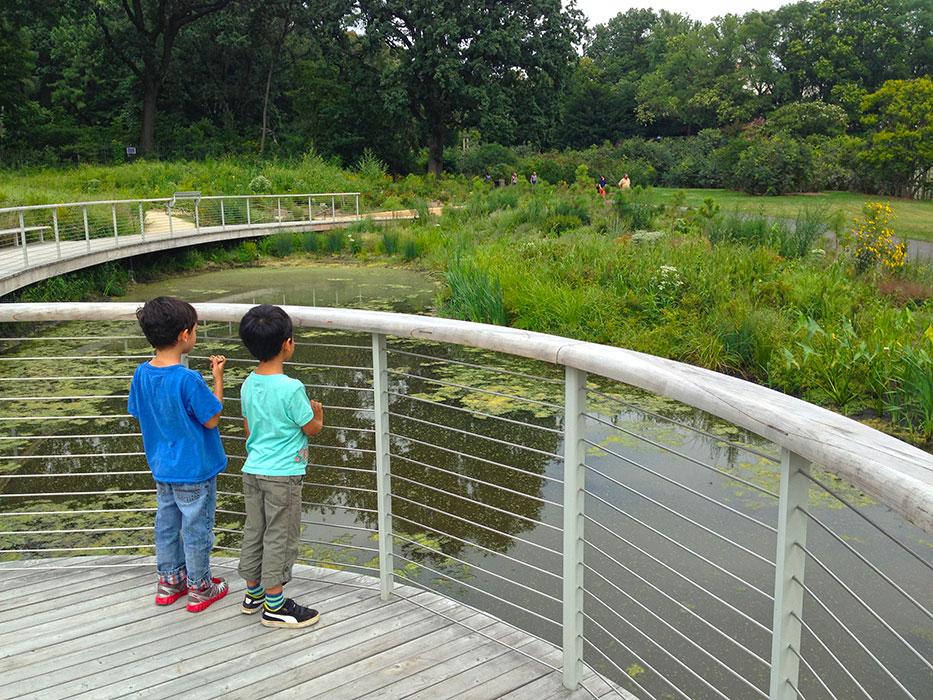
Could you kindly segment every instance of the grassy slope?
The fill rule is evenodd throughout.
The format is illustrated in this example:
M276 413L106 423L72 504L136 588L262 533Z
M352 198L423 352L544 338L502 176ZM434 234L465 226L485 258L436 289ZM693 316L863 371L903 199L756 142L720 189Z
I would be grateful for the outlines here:
M933 241L933 201L923 201L878 197L864 194L844 192L830 192L788 195L775 197L757 197L729 190L711 189L685 189L687 206L698 206L706 197L712 197L724 212L736 210L769 216L793 219L799 210L806 208L825 208L829 216L838 211L843 215L842 225L848 226L856 216L860 216L865 202L878 200L888 202L895 211L896 217L894 223L896 234L906 237ZM662 201L668 202L679 190L672 188L655 188L654 191Z

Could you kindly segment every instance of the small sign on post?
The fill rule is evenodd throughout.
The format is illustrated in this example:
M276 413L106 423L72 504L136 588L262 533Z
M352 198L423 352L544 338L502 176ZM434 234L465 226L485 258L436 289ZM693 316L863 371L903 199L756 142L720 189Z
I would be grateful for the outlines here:
M137 157L137 148L134 146L126 146L125 151L126 161L134 161Z

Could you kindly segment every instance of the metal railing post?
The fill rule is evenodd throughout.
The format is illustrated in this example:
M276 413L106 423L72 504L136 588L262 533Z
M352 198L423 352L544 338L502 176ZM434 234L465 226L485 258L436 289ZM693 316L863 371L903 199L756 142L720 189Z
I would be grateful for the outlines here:
M585 479L584 460L584 412L586 404L586 372L566 366L565 383L564 442L563 597L563 685L570 690L578 689L582 679L583 667L584 539L584 483Z
M312 201L312 197L308 196L308 219L309 223L314 221L313 220Z
M247 225L251 225L250 199L247 196L246 201L246 213Z
M277 219L280 226L283 222L282 212L281 207L281 199L277 197Z
M24 262L24 267L28 267L29 263L28 261L27 244L24 215L23 210L19 210L19 221L20 233Z
M226 226L225 221L225 215L224 202L222 197L220 200L220 209L221 227L224 231Z
M141 202L139 206L140 232L142 241L145 241L145 219L143 205Z
M53 230L55 243L56 247L57 257L60 260L61 256L60 233L57 209L52 209L53 223Z
M114 234L115 242L114 244L117 248L119 244L118 233L118 227L116 211L116 204L112 204L112 218Z
M170 237L173 237L174 232L173 228L172 207L170 203L167 208L168 214L169 231Z
M356 219L359 220L360 218L359 195L359 194L355 194L355 207Z
M89 223L88 221L87 206L82 207L83 219L84 231L87 248L87 251L90 252L91 248L89 230Z
M379 562L381 599L387 600L392 590L393 582L393 535L391 505L391 477L389 447L389 404L386 337L381 334L372 334L373 355L375 431L377 510L379 541Z
M331 197L331 201L332 207L331 205L332 213L332 222L336 223L335 195Z
M194 205L195 223L197 232L200 232L200 227L199 206L199 202L200 201L196 200Z
M778 511L776 560L769 700L796 700L798 679L801 630L804 591L802 586L806 559L804 550L807 532L807 518L801 508L807 503L809 482L805 476L811 463L786 448L782 448Z

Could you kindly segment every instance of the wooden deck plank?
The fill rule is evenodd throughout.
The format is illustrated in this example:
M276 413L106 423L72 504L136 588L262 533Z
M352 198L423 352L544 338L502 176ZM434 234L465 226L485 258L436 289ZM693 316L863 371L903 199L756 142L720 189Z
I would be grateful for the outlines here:
M388 678L396 674L406 676L444 660L450 655L464 652L477 643L474 639L464 636L462 628L455 624L450 624L425 635L382 650L377 653L306 682L291 687L290 692L299 694L303 698L324 697L335 700L350 700L378 689L392 681ZM473 614L462 621L475 627L488 626L492 622L478 619L485 616Z
M440 648L430 658L422 657L431 663L411 665L404 667L386 669L382 674L386 683L377 689L368 690L365 694L366 700L387 700L403 697L436 683L449 676L464 670L488 663L508 649L502 644L513 644L527 637L502 622L496 622L481 629L496 641L492 641L472 633L465 637L461 637ZM358 692L349 697L362 697Z
M105 639L84 638L92 643L75 646L70 650L59 649L18 668L7 670L0 677L0 695L4 694L7 685L37 676L49 676L53 679L58 676L73 678L82 677L90 667L97 672L126 663L125 654L135 658L137 647L147 647L150 654L165 654L178 644L178 637L189 632L192 624L199 624L199 633L209 636L219 635L245 624L242 615L231 614L205 622L200 619L196 621L184 609L184 603L180 601L172 606L172 615L161 616L158 627L142 631L125 629L138 626L130 623L119 630L129 634L107 635ZM327 587L326 583L321 582L301 581L289 586L291 592L300 597L312 595L320 596ZM241 596L231 592L228 597L234 596L233 601L238 607ZM347 589L331 586L336 594L345 593ZM220 605L229 606L226 599Z
M186 699L283 697L390 700L396 698L508 697L512 700L579 699L590 694L563 690L559 673L504 646L503 642L558 666L561 654L555 647L445 597L410 585L398 586L389 601L381 601L372 576L300 566L287 590L295 598L322 611L322 622L305 630L266 629L257 617L239 614L243 583L231 569L237 561L226 557L214 563L217 575L226 575L232 590L225 600L196 615L185 612L183 600L171 606L153 605L154 562L152 557L72 557L58 562L135 562L135 566L104 570L84 569L26 572L14 579L31 584L15 588L27 603L18 610L35 611L27 625L6 609L0 613L0 699L13 698L173 698L184 695ZM587 686L597 695L610 687L587 671ZM41 600L58 590L55 605L43 610ZM0 565L0 585L6 580ZM460 621L484 633L470 631Z
M351 635L337 641L323 640L308 649L300 649L290 657L273 657L263 665L286 669L280 674L271 676L260 667L240 674L235 678L226 678L221 684L210 687L210 692L196 692L197 697L251 698L288 690L296 684L340 668L358 659L386 648L387 644L395 643L399 636L398 630L402 630L407 637L413 636L419 630L414 627L426 621L432 621L431 629L436 629L438 616L433 614L431 609L426 610L397 601L387 612L393 617L386 622L372 619L364 620ZM448 610L455 606L449 601L438 600L426 607ZM352 649L353 657L347 656L347 649Z
M73 697L85 693L104 695L116 679L122 679L118 684L125 683L127 679L152 671L161 671L168 667L184 666L185 645L196 648L198 656L214 649L230 649L268 630L260 625L256 616L245 616L227 606L227 610L218 609L215 613L216 621L226 622L229 628L221 632L209 625L200 624L200 612L197 620L188 612L183 623L175 625L174 634L153 643L145 639L133 647L83 664L78 671L65 672L66 677L73 676L72 680L50 685L46 677L40 675L21 684L30 688L26 696L50 700ZM333 605L337 606L355 603L355 596L342 591L334 590ZM206 612L214 611L216 605Z
M52 589L27 587L21 590L21 595L11 600L0 602L0 625L6 621L32 614L39 610L48 609L50 600L55 600L55 608L65 608L76 602L91 596L98 597L112 590L128 590L148 584L154 601L157 580L153 571L134 568L125 568L102 574L83 570L78 575L73 574L62 581L62 585Z
M308 632L280 630L270 630L269 641L252 650L247 664L240 658L231 659L229 651L224 651L209 659L210 665L204 672L193 672L186 667L186 675L181 677L176 673L169 673L158 686L148 685L140 697L166 697L183 692L188 699L221 696L228 698L240 696L227 690L247 681L258 682L261 687L275 689L280 683L289 688L293 679L309 668L318 669L319 655L330 653L341 666L349 654L365 646L362 642L367 636L382 636L398 642L403 636L421 633L426 629L437 627L436 617L426 610L399 614L400 600L385 604L376 596L370 595L354 607L357 614L349 619L329 623L315 631L313 627ZM375 608L380 608L381 617L377 618L371 614ZM255 690L250 690L245 697L255 697ZM328 616L333 620L335 615L331 611Z

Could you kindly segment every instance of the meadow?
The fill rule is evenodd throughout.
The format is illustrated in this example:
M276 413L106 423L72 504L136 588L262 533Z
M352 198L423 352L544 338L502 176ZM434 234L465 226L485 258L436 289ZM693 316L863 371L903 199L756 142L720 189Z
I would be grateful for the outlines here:
M873 423L930 449L933 439L933 272L929 265L906 263L890 236L931 203L878 203L866 213L864 197L828 195L829 202L845 209L845 220L820 206L796 207L818 201L816 197L751 198L714 191L635 190L601 200L590 183L494 188L476 179L409 177L392 180L376 161L347 172L312 156L296 164L202 163L149 164L0 175L0 198L31 201L118 196L163 196L179 188L228 193L254 191L259 175L274 192L353 189L366 192L367 209L413 206L422 211L418 222L381 227L365 219L345 231L283 235L150 257L133 265L138 279L216 266L261 264L263 259L309 256L417 266L437 273L444 281L437 312L476 321L504 324L634 349L740 376ZM126 267L115 264L36 285L18 294L22 300L65 300L101 293L119 296L131 282ZM829 248L822 231L835 226L844 245ZM425 205L429 200L450 203L441 216L429 216Z

